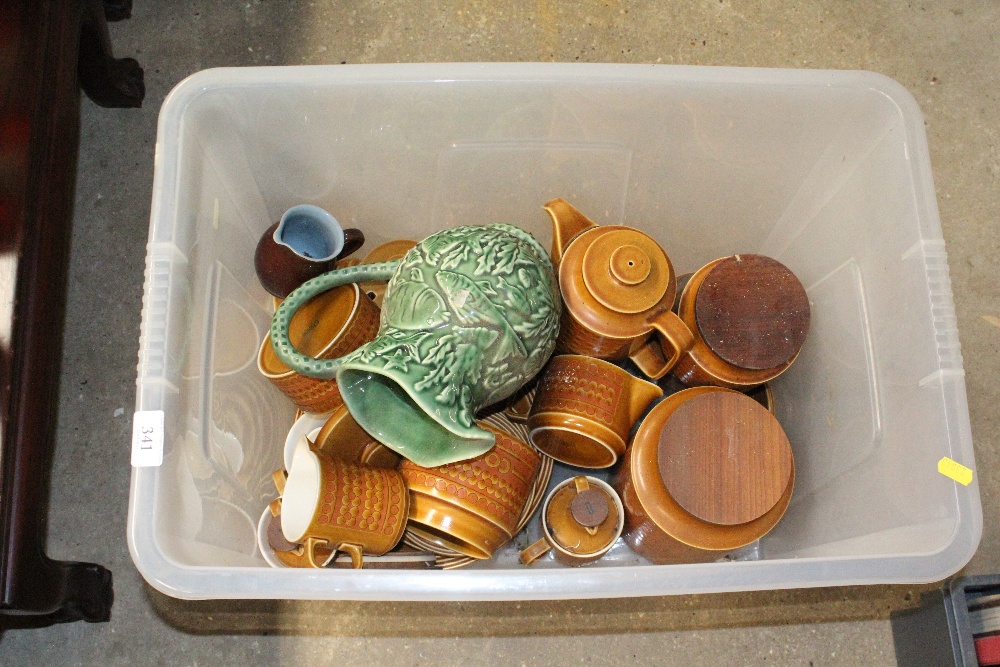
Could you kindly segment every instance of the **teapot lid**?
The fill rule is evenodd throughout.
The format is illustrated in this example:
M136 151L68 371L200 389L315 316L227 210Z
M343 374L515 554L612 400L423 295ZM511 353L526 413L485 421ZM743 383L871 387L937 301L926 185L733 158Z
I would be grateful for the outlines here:
M673 268L665 252L655 240L637 229L623 226L605 226L585 230L571 242L559 265L560 285L565 303L579 306L573 311L587 326L604 335L625 338L637 335L645 328L646 315L660 304L673 303L676 287Z
M583 277L588 289L601 304L619 312L634 314L650 309L662 300L670 283L672 271L669 260L660 246L652 239L638 230L626 228L613 229L605 228L597 231L594 239L585 250L583 265Z

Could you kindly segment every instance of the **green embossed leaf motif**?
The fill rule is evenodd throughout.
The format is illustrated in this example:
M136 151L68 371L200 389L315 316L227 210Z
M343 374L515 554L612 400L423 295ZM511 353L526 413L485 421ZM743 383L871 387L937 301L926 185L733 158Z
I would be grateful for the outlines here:
M385 292L378 338L341 359L337 376L346 405L362 426L388 446L421 465L439 465L480 455L493 446L492 434L475 425L475 412L514 393L541 369L553 351L558 331L561 307L555 275L547 253L531 235L514 226L497 224L454 228L433 234L408 252L394 272Z

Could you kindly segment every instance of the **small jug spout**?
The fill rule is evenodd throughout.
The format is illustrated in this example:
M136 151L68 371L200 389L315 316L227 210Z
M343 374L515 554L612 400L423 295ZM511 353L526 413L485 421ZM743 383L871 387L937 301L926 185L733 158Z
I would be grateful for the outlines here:
M663 396L663 390L658 385L634 376L629 376L629 381L627 384L627 389L629 416L629 424L635 424L643 416L651 404L657 399Z
M551 252L551 258L554 265L558 266L565 251L572 239L582 232L598 225L589 219L573 206L561 198L556 198L546 203L543 207L549 215L553 224L553 244Z

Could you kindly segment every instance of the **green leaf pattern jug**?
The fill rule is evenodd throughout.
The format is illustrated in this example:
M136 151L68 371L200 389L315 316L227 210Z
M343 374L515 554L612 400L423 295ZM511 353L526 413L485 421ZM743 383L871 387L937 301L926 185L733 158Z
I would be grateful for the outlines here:
M271 323L271 339L277 356L292 369L309 377L336 378L345 403L355 420L377 440L420 466L433 467L479 456L495 445L494 435L476 425L475 414L479 409L510 396L541 370L554 350L562 307L551 259L529 233L508 224L451 228L431 235L398 260L335 270L308 281L289 295L278 308ZM316 295L340 285L369 280L388 280L377 338L338 360L324 360L308 357L295 350L289 341L288 328L293 312Z

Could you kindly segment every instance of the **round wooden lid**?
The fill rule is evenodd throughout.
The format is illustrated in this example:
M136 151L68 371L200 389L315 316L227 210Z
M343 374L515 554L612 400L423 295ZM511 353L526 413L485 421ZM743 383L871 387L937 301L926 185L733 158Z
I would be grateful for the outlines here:
M667 490L680 506L695 517L714 524L729 525L743 524L761 517L779 501L789 482L792 469L792 455L789 443L778 421L756 401L738 392L718 391L697 395L686 401L671 414L661 433L658 454L659 471Z
M695 316L702 338L719 357L739 368L762 370L776 368L792 360L801 348L809 328L810 312L808 297L801 283L793 273L778 261L761 255L745 254L726 258L713 267L698 290L695 300Z
M633 314L643 312L658 304L665 296L673 277L670 262L662 248L650 237L635 229L609 229L600 233L586 250L583 261L583 278L588 291L604 306L617 312Z

